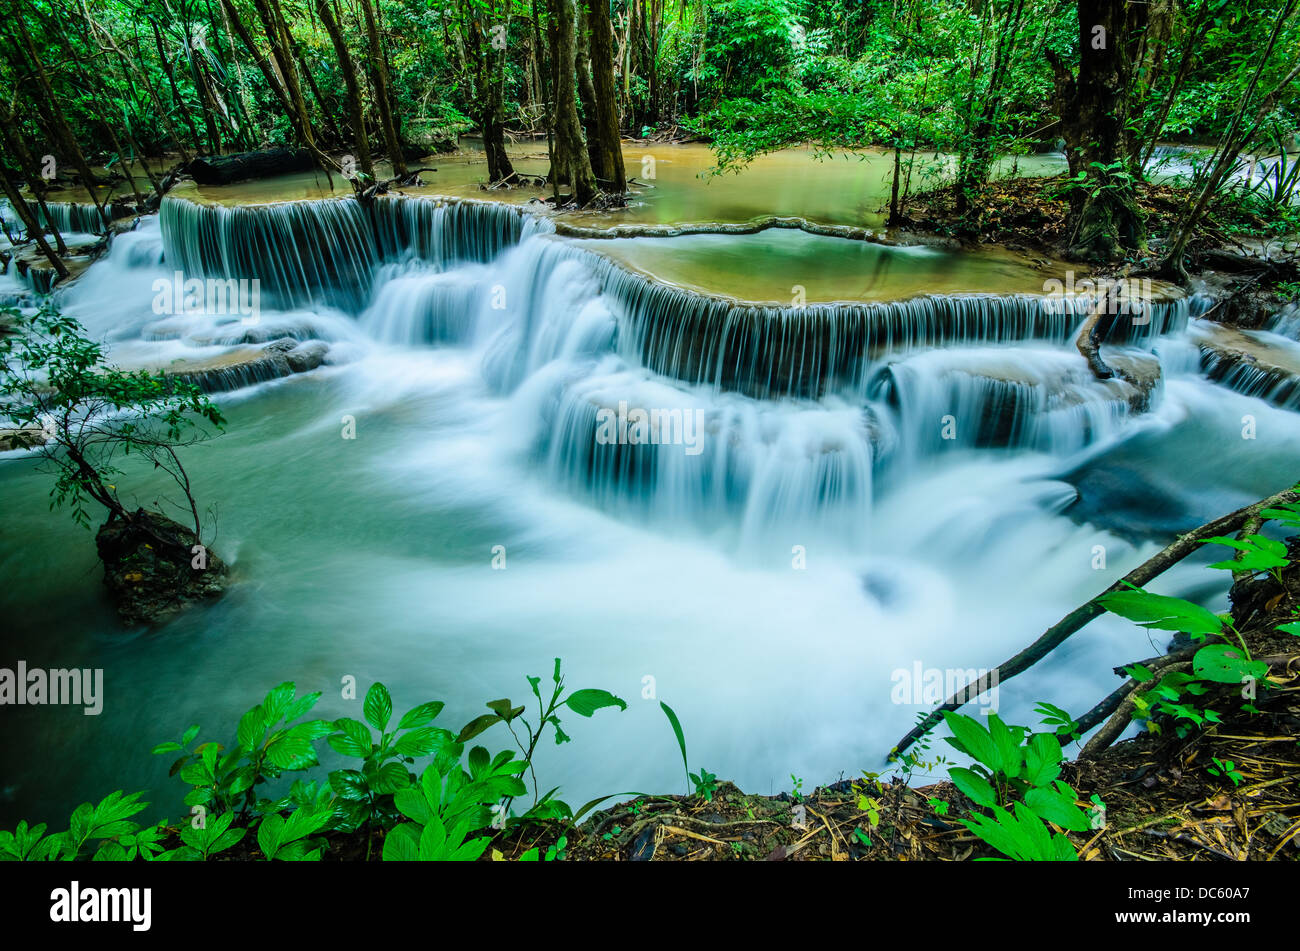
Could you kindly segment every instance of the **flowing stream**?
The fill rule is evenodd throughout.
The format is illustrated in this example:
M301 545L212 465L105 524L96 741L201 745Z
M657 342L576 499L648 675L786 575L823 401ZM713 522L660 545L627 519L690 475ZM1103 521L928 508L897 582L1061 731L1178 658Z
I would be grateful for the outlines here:
M880 246L783 230L748 236L591 240L564 239L545 221L500 204L383 199L366 211L348 199L228 208L171 197L58 298L124 365L174 368L217 393L230 428L187 454L197 498L216 507L215 548L237 573L227 594L154 630L123 631L102 594L92 535L49 508L49 483L23 451L0 455L6 666L104 668L105 701L98 717L71 706L6 709L0 820L48 819L112 788L149 788L162 811L175 811L181 787L147 751L195 721L224 741L242 712L282 679L322 692L321 716L359 715L360 702L341 698L342 678L388 683L399 711L431 698L448 702L439 722L455 728L496 697L529 698L526 674L546 677L561 656L570 687L605 687L628 700L629 710L563 718L573 744L541 747L537 776L575 803L618 790L675 791L685 783L674 739L656 700L671 703L683 721L691 762L761 794L882 768L885 753L930 704L897 693L898 671L992 668L1184 529L1295 481L1300 419L1287 405L1204 377L1199 298L1161 297L1138 327L1117 322L1105 354L1146 384L1095 380L1071 342L1088 306L1040 295L1043 274L1017 262ZM1039 667L999 688L998 709L1009 722L1034 723L1039 699L1080 714L1116 686L1110 667L1158 652L1165 642L1113 617L1101 617ZM155 313L156 285L181 269L187 277L260 280L261 309L254 323L228 315ZM281 338L328 345L323 367L291 375L243 356ZM1211 573L1189 561L1152 587L1225 606ZM130 467L121 480L148 506L164 486ZM811 288L807 304L790 304L786 281ZM638 431L635 410L655 411L661 425ZM510 737L494 729L482 741L500 749Z

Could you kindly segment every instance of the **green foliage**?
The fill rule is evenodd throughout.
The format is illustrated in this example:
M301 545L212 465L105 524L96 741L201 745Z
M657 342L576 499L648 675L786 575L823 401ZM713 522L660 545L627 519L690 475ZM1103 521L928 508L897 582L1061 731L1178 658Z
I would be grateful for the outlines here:
M297 699L295 683L285 682L270 691L261 703L248 710L240 719L234 741L227 746L213 741L206 741L189 750L200 729L196 725L188 729L180 742L164 742L153 748L157 756L178 751L183 754L174 761L169 771L194 787L185 797L185 805L223 814L237 807L246 814L255 806L258 786L287 772L305 771L318 764L314 742L329 733L332 725L322 720L299 721L315 704L321 695L317 691Z
M387 829L399 818L393 797L397 791L413 784L415 777L408 767L418 759L456 746L456 739L449 730L428 726L445 708L441 701L428 701L409 710L400 718L392 732L386 731L392 717L392 702L387 687L377 682L369 688L363 702L364 722L345 717L333 721L334 732L327 739L335 753L362 760L361 769L347 768L331 771L328 783L342 802L341 815L335 827L341 831L352 831L370 824Z
M383 857L385 861L473 861L480 857L490 843L491 837L473 834L488 828L491 820L490 806L504 798L522 795L527 789L517 775L529 765L525 761L513 759L513 752L506 751L491 758L484 747L474 747L469 754L467 771L447 757L440 757L421 774L419 784L399 791L395 797L398 810L411 821L399 824L390 831L384 840Z
M945 710L942 717L954 736L945 738L955 749L976 761L972 767L950 767L949 776L956 787L979 807L989 810L987 814L974 811L961 822L982 840L1005 855L1017 860L1073 860L1078 857L1067 837L1046 827L1046 822L1068 831L1081 831L1091 827L1091 819L1079 807L1077 794L1059 778L1063 755L1056 733L1031 733L1025 727L1007 725L993 712L987 717L987 728L971 717Z
M48 303L34 313L0 308L0 316L15 332L0 335L0 417L14 427L42 430L44 442L38 449L46 469L56 477L51 492L51 508L68 505L77 524L91 528L90 502L98 503L114 515L124 515L129 506L121 500L116 478L124 474L118 460L134 456L147 466L169 475L187 502L183 510L198 537L200 529L197 506L176 449L209 436L205 423L219 430L225 421L218 408L197 387L154 372L118 370L107 362L102 346L88 337L77 320L60 314Z
M544 701L540 686L541 678L533 676L526 677L537 703L538 714L535 722L524 716L527 706L514 704L507 698L491 701L485 705L493 712L478 717L466 724L456 737L456 743L464 743L499 723L504 724L515 741L533 778L534 803L522 816L511 818L510 824L562 817L572 818L575 814L567 803L554 798L555 788L541 795L532 766L534 753L548 726L554 730L555 744L560 745L572 740L562 728L558 713L563 708L585 718L591 718L598 710L615 707L626 711L627 702L603 689L585 688L566 694L560 659L555 657L550 695ZM515 727L516 722L524 727L525 737L521 737Z
M327 806L301 805L286 819L277 812L271 812L264 815L258 826L257 839L260 850L266 860L299 861L315 861L320 859L323 847L308 837L326 828L333 821L333 810Z

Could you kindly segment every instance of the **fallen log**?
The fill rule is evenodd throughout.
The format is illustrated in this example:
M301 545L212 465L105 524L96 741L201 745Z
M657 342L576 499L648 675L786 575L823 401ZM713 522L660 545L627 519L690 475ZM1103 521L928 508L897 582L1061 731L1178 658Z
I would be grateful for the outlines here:
M199 156L184 166L184 170L200 185L226 185L234 182L310 170L316 165L310 150L298 148L273 148L221 156Z

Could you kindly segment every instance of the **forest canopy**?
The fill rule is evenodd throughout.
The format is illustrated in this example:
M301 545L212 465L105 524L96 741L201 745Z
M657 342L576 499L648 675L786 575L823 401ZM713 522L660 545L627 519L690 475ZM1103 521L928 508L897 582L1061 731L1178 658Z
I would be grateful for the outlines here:
M1300 74L1300 22L1296 0L1164 0L1160 2L1007 0L681 0L0 0L6 14L0 29L0 117L10 178L40 183L44 157L53 156L83 183L96 179L90 160L114 169L126 158L143 161L131 190L158 190L164 166L145 157L213 155L283 145L306 149L318 164L368 183L382 157L400 179L417 157L453 147L459 133L481 135L491 184L519 182L505 143L513 136L545 137L552 168L546 183L582 206L625 193L620 140L698 136L715 148L718 170L739 169L759 153L804 143L829 153L874 148L893 150L897 162L926 149L956 156L959 212L974 214L998 157L1063 147L1079 189L1071 201L1077 252L1105 260L1144 246L1145 233L1133 192L1161 142L1192 142L1216 148L1202 175L1208 200L1235 168L1242 150L1283 151L1295 147ZM1180 271L1183 243L1176 232L1167 264ZM898 219L897 191L889 211Z

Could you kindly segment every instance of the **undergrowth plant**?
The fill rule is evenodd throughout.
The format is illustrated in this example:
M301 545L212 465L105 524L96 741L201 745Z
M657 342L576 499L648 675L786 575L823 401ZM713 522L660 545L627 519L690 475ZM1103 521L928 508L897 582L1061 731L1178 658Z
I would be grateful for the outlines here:
M1159 733L1167 721L1181 738L1193 729L1221 722L1221 713L1197 700L1219 685L1240 685L1240 709L1251 714L1259 712L1254 702L1259 690L1268 690L1268 664L1252 657L1248 644L1230 615L1218 615L1195 603L1133 587L1097 598L1101 606L1146 628L1182 633L1201 646L1192 657L1190 670L1152 671L1148 665L1134 664L1124 669L1135 681L1151 685L1134 698L1136 719L1143 721L1150 732ZM1216 536L1203 543L1223 545L1236 550L1236 557L1209 565L1213 569L1272 576L1288 599L1280 572L1291 564L1286 544L1255 532L1236 538ZM1289 531L1300 529L1300 505L1295 503L1262 510L1260 518L1281 522ZM1297 619L1277 626L1283 632L1300 637L1300 606L1290 603L1290 612Z
M555 660L550 698L543 701L539 678L528 678L538 702L539 719L531 723L508 699L488 702L491 714L476 718L456 732L430 725L445 708L442 701L429 701L412 708L392 726L392 698L384 683L372 683L362 703L364 722L347 716L333 721L305 718L321 697L318 691L299 697L294 682L281 683L240 718L234 739L225 744L209 739L194 745L201 728L194 724L177 740L156 745L153 754L179 753L169 771L191 787L183 799L191 814L177 822L143 826L132 818L149 806L140 793L113 792L97 804L85 803L74 809L67 830L49 834L46 825L20 821L14 831L0 831L0 860L41 861L85 859L129 861L207 860L240 847L269 861L318 861L337 838L366 830L366 856L375 837L382 836L384 860L471 860L479 858L502 828L556 816L575 822L608 795L574 811L551 791L538 797L532 757L548 726L559 744L571 741L558 718L562 708L585 718L606 707L626 708L626 702L603 689L565 691L560 659ZM498 723L506 724L524 756L509 750L492 754L482 745L465 750L465 743ZM324 737L334 752L361 762L329 771L324 782L305 774L319 766L317 743ZM538 847L525 851L520 860L563 860L568 840L562 836L542 853ZM534 781L533 805L521 817L510 816L509 804L529 791L521 775L527 772ZM277 799L267 795L268 785L300 772ZM517 720L528 733L525 743L514 726ZM432 759L416 774L416 761Z
M942 715L953 735L946 742L975 761L971 767L951 767L948 775L960 791L988 813L974 811L960 821L975 835L1007 857L1020 860L1076 860L1078 855L1067 837L1047 824L1069 831L1083 831L1093 825L1089 815L1082 810L1076 792L1059 777L1064 756L1056 733L1031 733L1026 727L1006 725L994 712L987 717L987 728L971 717L945 710Z

